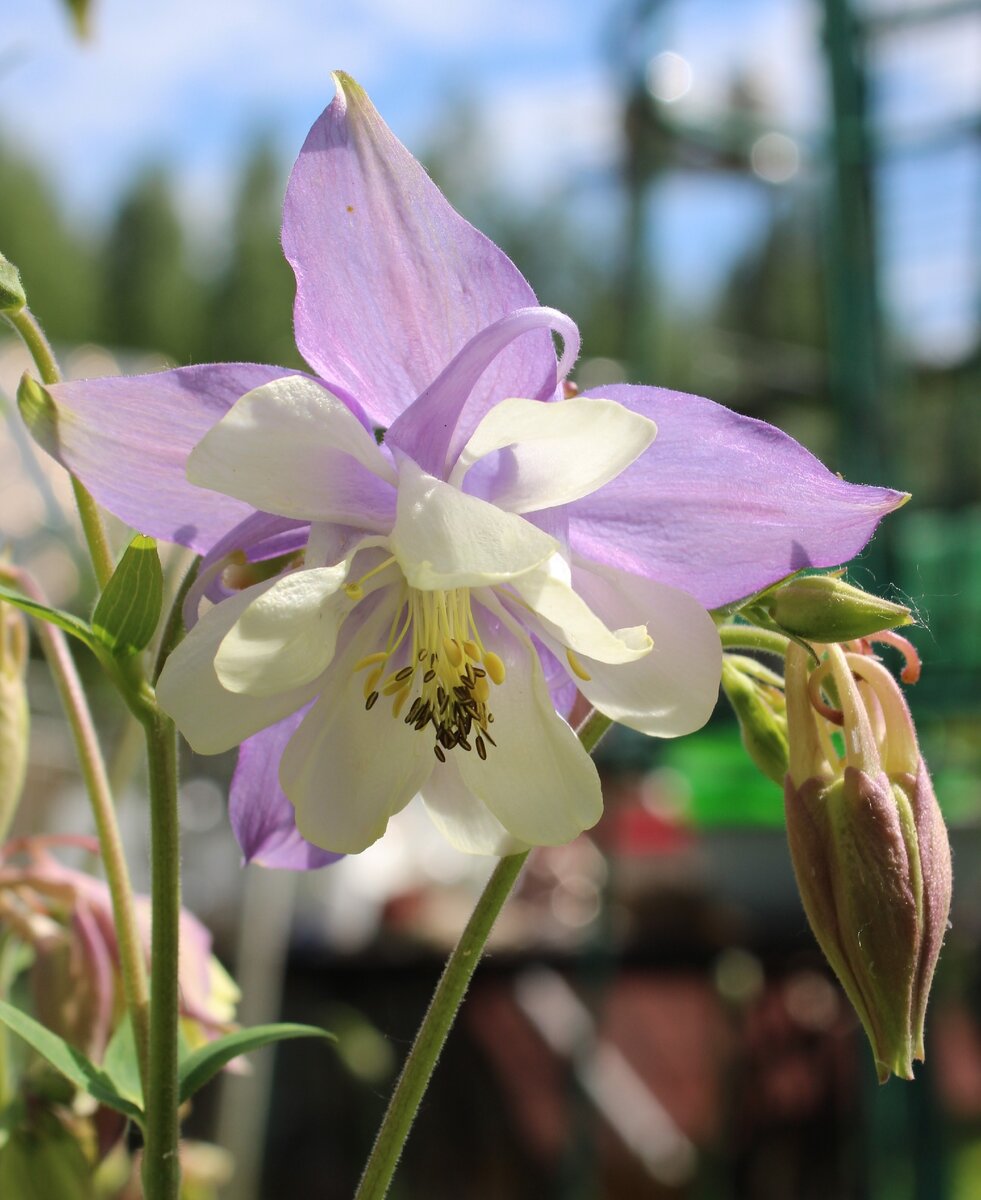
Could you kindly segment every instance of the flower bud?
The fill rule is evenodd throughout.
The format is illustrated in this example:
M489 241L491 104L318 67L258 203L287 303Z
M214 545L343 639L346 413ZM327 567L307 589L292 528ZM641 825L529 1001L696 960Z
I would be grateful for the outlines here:
M26 299L18 269L0 252L0 313L10 312L15 313L22 309L26 303Z
M871 656L829 645L825 660L811 673L806 652L794 645L787 650L787 693L790 764L785 786L786 818L791 855L804 908L816 938L854 1006L869 1038L881 1082L893 1074L912 1079L912 1061L924 1059L923 1030L927 999L947 922L951 893L951 864L948 838L905 701L893 677ZM820 689L830 678L841 710L834 710L821 698ZM844 737L845 757L840 759L830 733L840 721Z
M26 619L11 606L0 603L0 843L4 838L14 816L23 788L28 758L29 710L25 680L28 657L28 637Z
M788 750L786 708L781 678L749 658L728 653L723 656L722 687L737 717L744 746L751 759L763 774L778 784L782 784L788 769Z
M793 578L768 595L765 607L770 618L785 631L804 640L825 643L852 641L888 629L913 623L909 608L872 595L846 582L838 575L811 575Z

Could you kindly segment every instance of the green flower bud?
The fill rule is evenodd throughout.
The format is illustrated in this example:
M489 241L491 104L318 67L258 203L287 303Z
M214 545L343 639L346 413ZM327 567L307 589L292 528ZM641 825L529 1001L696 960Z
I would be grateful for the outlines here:
M893 1074L912 1079L912 1062L924 1058L923 1031L927 999L947 923L951 894L951 864L948 838L905 701L892 676L871 657L829 645L825 661L811 674L806 652L792 644L787 653L787 692L790 764L785 786L786 818L791 855L804 908L815 936L853 1005L869 1037L881 1082ZM841 712L830 709L819 696L820 685L831 675ZM829 734L840 719L846 754L840 759Z
M754 763L763 774L778 784L783 783L788 767L788 750L786 704L781 686L782 680L751 659L728 653L723 656L722 687L737 717L744 747Z
M17 312L25 306L26 298L21 281L19 270L0 252L0 313L9 312Z
M913 622L909 608L869 594L834 575L812 575L794 578L770 593L765 602L765 608L770 618L786 632L807 641L826 643L850 641Z
M14 816L23 788L27 768L29 728L29 709L25 679L28 659L28 635L26 621L22 614L10 606L0 603L0 843L4 840Z

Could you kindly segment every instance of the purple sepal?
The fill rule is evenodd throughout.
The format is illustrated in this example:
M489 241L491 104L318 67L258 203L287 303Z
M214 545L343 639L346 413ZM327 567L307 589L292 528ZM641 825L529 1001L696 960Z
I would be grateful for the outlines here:
M649 387L614 385L585 394L610 399L655 421L659 429L654 443L637 461L600 490L567 506L571 546L579 555L688 591L709 609L749 596L803 567L831 567L852 558L866 545L881 518L905 502L905 494L890 489L846 483L783 431L701 397Z
M278 777L279 762L286 745L310 708L309 704L284 720L260 732L242 743L231 785L229 815L245 861L270 868L294 870L313 870L329 865L344 856L315 847L301 837L296 827L293 807L282 791Z

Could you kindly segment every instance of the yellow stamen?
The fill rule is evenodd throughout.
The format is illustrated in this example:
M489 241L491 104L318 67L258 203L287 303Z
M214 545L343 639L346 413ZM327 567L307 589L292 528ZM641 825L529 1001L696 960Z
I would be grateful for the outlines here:
M394 674L389 677L381 689L382 695L391 696L402 690L406 683Z
M383 666L378 666L365 678L363 691L366 699L375 688L383 672Z
M466 753L475 748L482 762L494 743L487 728L494 720L488 706L492 683L501 685L507 672L500 656L484 649L471 607L470 591L463 588L446 591L413 589L405 585L395 610L383 649L361 657L353 669L369 671L362 687L369 712L381 696L390 697L392 717L399 718L405 709L404 723L434 738L434 753L443 763L454 749ZM349 597L363 594L362 583L390 563L391 558L346 587Z
M351 670L356 673L368 666L387 661L388 655L385 651L379 651L365 656L358 661Z
M580 679L587 682L591 680L591 676L585 669L572 650L567 648L566 654L569 665L575 675Z
M486 652L482 657L482 661L489 677L495 685L500 685L504 681L506 673L505 666L500 657L495 652Z

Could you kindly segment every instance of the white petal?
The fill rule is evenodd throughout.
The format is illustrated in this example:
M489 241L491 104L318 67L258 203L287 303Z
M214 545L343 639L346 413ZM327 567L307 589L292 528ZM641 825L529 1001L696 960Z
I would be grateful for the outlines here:
M305 718L285 750L280 766L280 784L296 810L296 822L301 835L316 846L342 853L359 853L383 834L390 817L403 808L422 785L436 764L431 736L413 728L391 714L390 702L383 697L369 712L365 710L364 674L351 669L360 658L384 646L384 639L394 612L392 604L381 603L334 661L324 680L324 693Z
M651 736L672 737L690 733L704 725L717 702L723 656L718 633L710 616L689 593L611 568L575 560L573 564L573 585L597 613L611 623L645 620L654 644L651 653L636 662L613 666L584 656L579 661L591 679L576 678L578 688L597 709L618 722ZM559 647L552 647L557 656L564 658Z
M538 618L538 622L552 637L575 652L608 663L634 662L649 653L653 644L644 625L611 631L562 577L564 573L550 570L550 563L556 559L565 568L564 560L556 554L550 562L511 581L511 587Z
M511 836L487 807L472 794L462 780L455 762L455 755L451 753L445 764L438 764L422 789L422 797L429 815L439 830L454 847L466 853L499 856L519 853L528 848L526 844Z
M655 423L610 400L580 397L552 403L516 398L504 399L486 414L462 451L449 480L458 488L472 464L496 451L507 450L502 472L489 493L497 506L512 512L528 512L568 503L594 492L619 474L646 450L656 435Z
M278 579L272 587L250 605L222 641L215 659L215 670L222 685L230 691L257 696L268 696L306 683L320 675L328 666L333 656L340 627L356 603L340 589L347 576L348 563L337 566L297 572Z
M260 730L279 721L309 701L317 690L316 682L298 686L269 697L248 696L227 691L220 683L215 671L215 659L222 641L247 608L272 586L274 581L263 581L222 602L204 614L168 658L156 686L157 697L161 706L173 719L193 750L203 754L215 754L229 749Z
M346 405L321 385L303 376L294 375L275 380L244 395L208 433L189 455L187 473L191 483L241 499L264 511L304 520L334 521L387 532L394 509L394 469L373 438Z
M279 578L244 611L222 642L215 659L215 670L222 685L230 691L263 697L304 684L320 675L332 661L340 628L357 602L341 589L351 573L352 563L359 554L359 568L365 571L387 556L376 548L383 539L368 536L349 546L346 556L332 566L296 571ZM383 581L380 572L370 583L386 583L397 570L395 564ZM362 596L372 589L367 585L362 590Z
M558 549L555 540L521 518L462 492L426 473L408 458L399 464L398 516L389 541L410 586L422 589L443 589L480 586L509 580L544 562Z
M486 760L456 748L451 753L465 785L477 800L482 802L512 836L529 845L557 845L569 842L599 819L603 808L600 785L595 766L567 723L556 714L537 656L529 640L513 620L498 612L505 624L492 633L481 630L487 649L496 652L505 664L506 674L502 684L492 687L488 705L495 718L490 728L497 746L488 746Z

